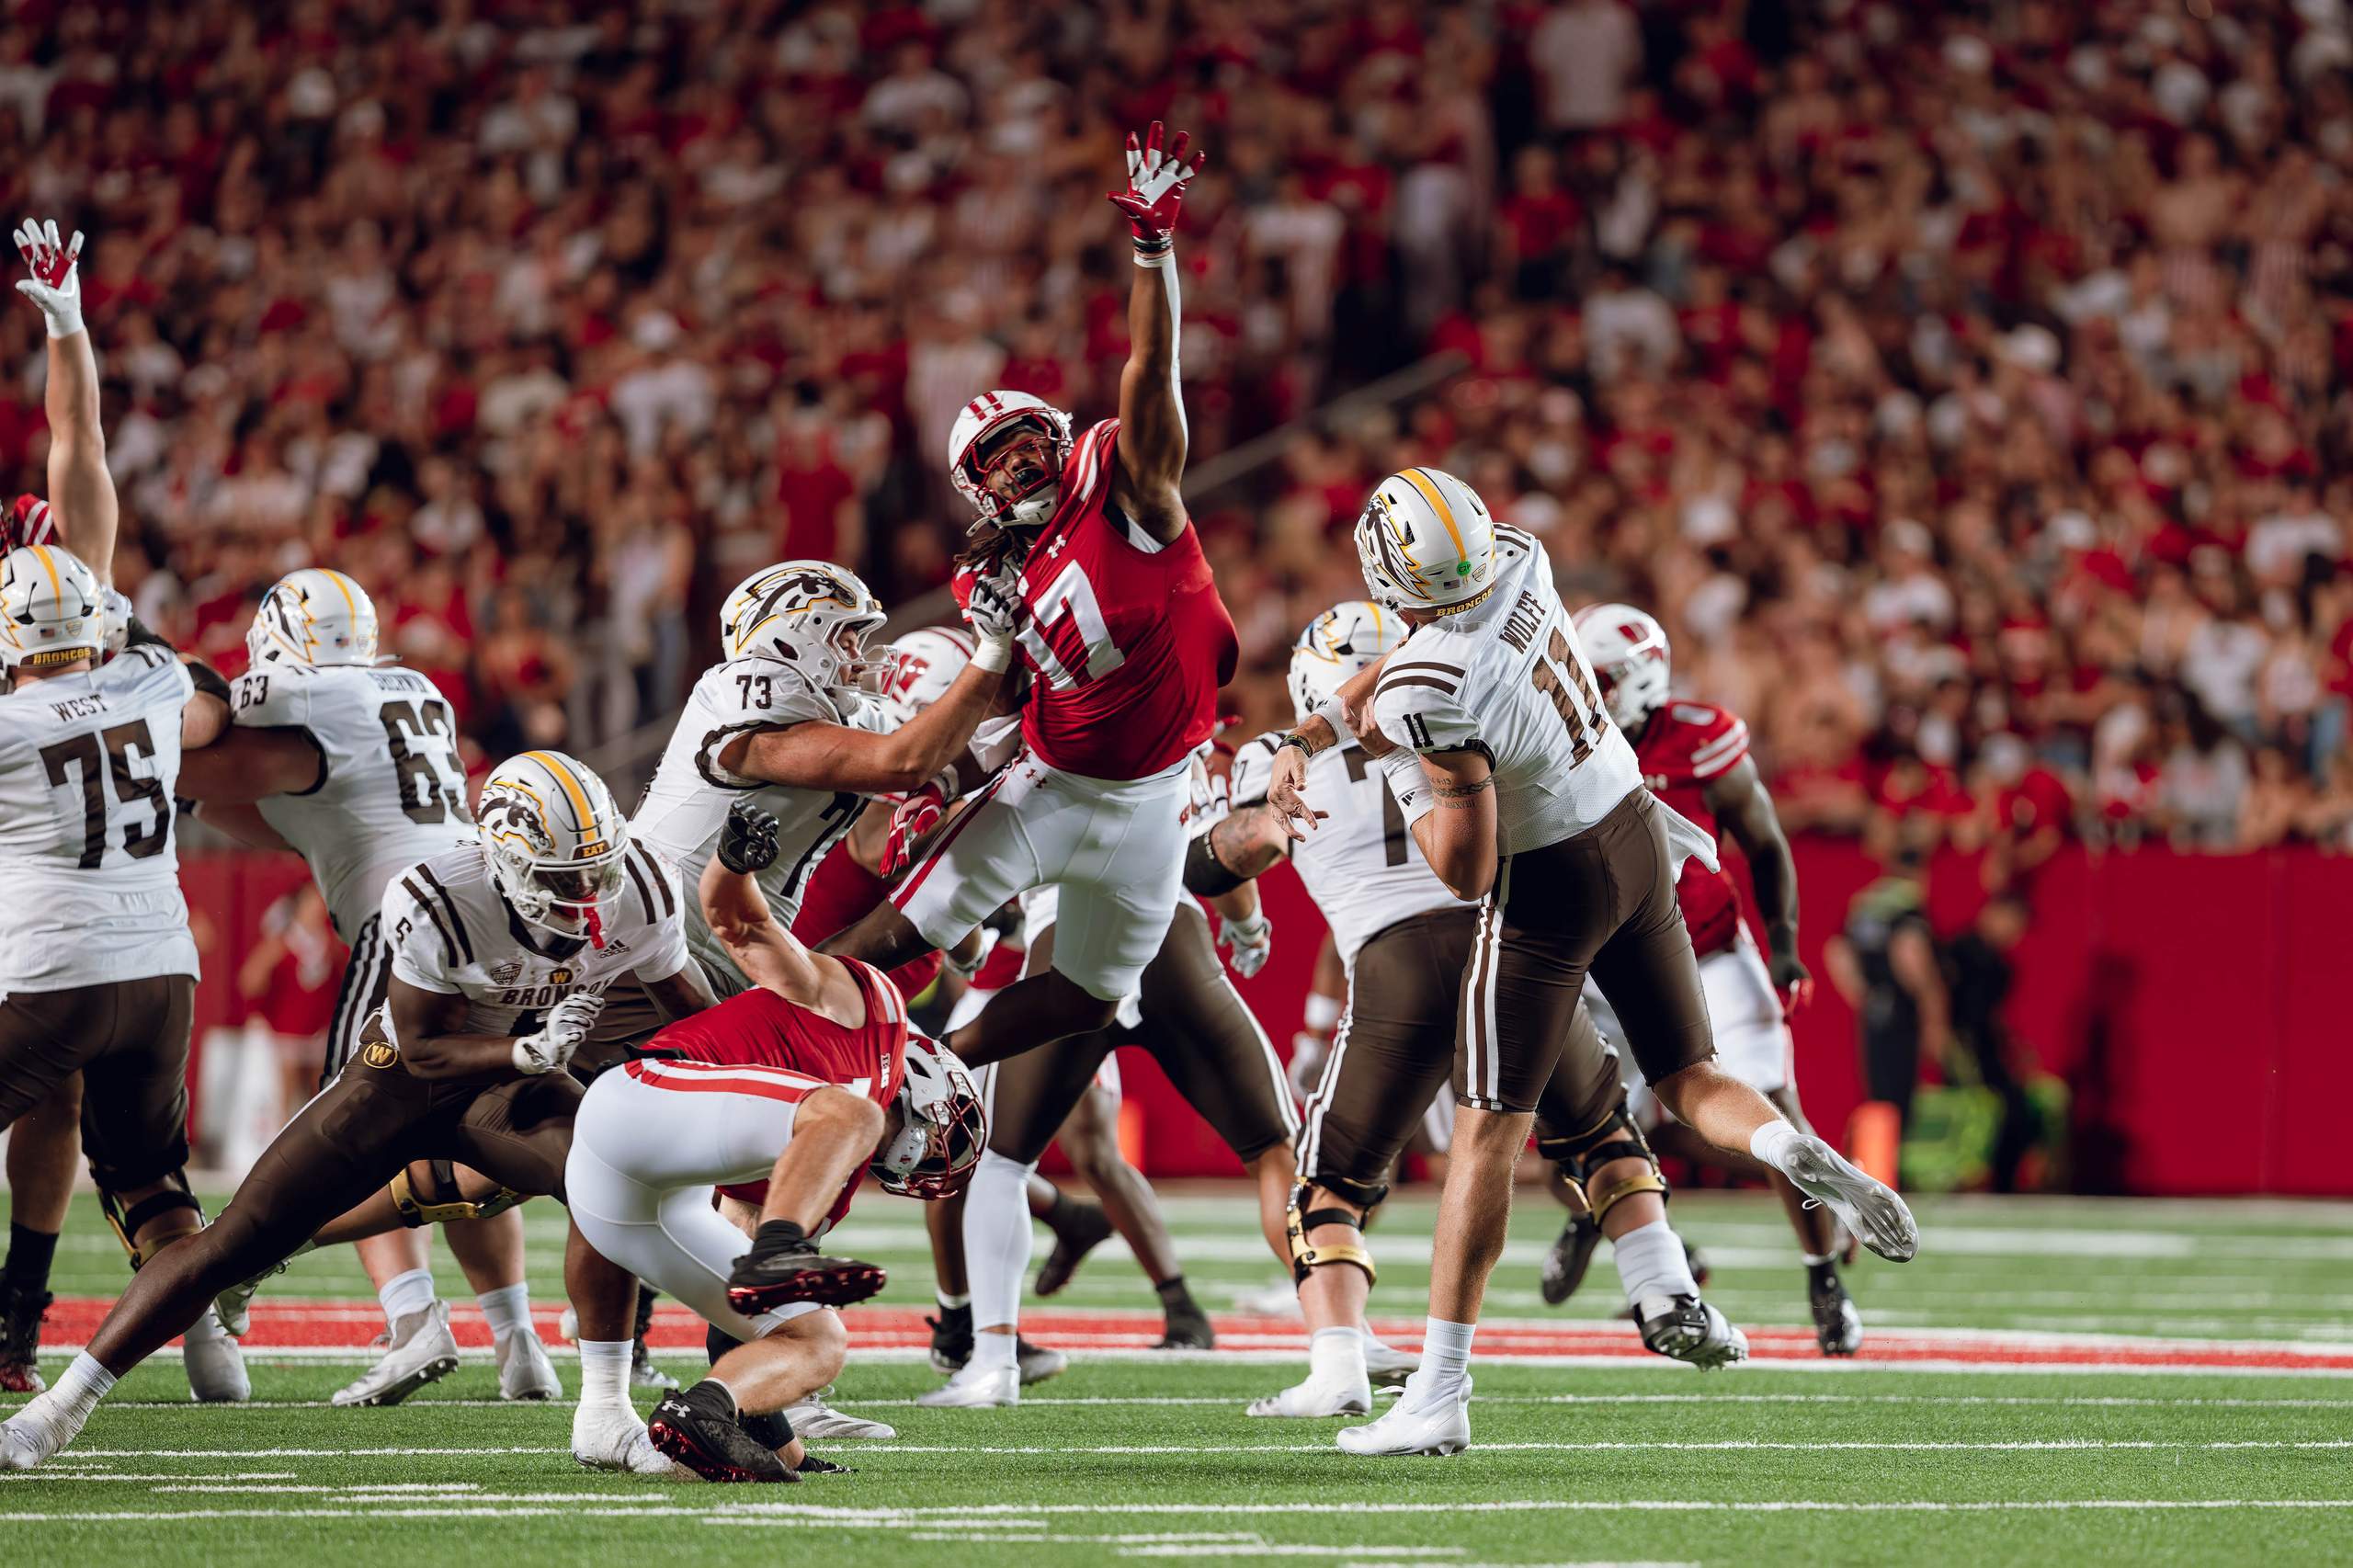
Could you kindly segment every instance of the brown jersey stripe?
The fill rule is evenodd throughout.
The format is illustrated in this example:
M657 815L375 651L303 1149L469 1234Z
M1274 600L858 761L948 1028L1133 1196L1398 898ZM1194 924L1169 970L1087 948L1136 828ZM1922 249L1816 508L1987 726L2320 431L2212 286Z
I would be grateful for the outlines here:
M1438 677L1416 675L1383 681L1378 690L1383 694L1406 687L1422 687L1433 688L1449 695L1455 695L1459 689L1457 684Z
M426 916L443 943L447 960L450 967L455 968L460 962L459 950L431 898L413 877L403 879L403 885Z
M462 951L466 961L472 962L475 957L467 930L451 896L435 876L426 863L417 866L417 873L434 892L448 917L449 929Z

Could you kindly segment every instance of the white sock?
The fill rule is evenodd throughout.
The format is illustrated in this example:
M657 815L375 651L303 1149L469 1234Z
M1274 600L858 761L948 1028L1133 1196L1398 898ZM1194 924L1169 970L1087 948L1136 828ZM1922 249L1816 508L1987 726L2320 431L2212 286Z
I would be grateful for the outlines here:
M184 1338L187 1342L197 1343L226 1337L226 1332L220 1320L216 1307L208 1305L199 1318L185 1331Z
M1329 1327L1314 1331L1310 1340L1310 1381L1324 1386L1352 1390L1367 1383L1366 1335L1353 1327Z
M1426 1320L1425 1340L1419 1366L1409 1381L1414 1403L1419 1406L1440 1398L1459 1396L1467 1375L1468 1363L1475 1325L1430 1317Z
M580 1404L629 1404L628 1383L631 1361L632 1341L597 1342L584 1340L577 1341L581 1371Z
M63 1417L77 1430L101 1399L115 1384L118 1379L86 1352L78 1353L51 1387L32 1403L44 1404L51 1418Z
M972 1366L983 1370L992 1370L1017 1366L1017 1335L1011 1333L997 1333L983 1331L975 1334Z
M395 1327L400 1318L428 1310L436 1299L434 1281L430 1269L417 1268L397 1275L380 1287L378 1294L389 1327Z
M943 1311L953 1311L969 1307L972 1301L970 1293L955 1294L935 1291L936 1301Z
M1802 1262L1809 1268L1816 1267L1832 1263L1837 1255L1834 1253L1816 1255L1802 1252Z
M1787 1162L1802 1135L1787 1120L1777 1118L1760 1126L1752 1135L1750 1152L1761 1162L1788 1175Z
M496 1340L502 1340L517 1332L529 1332L531 1324L528 1282L519 1282L477 1295L477 1301Z
M1026 1199L1026 1186L1031 1166L989 1151L983 1153L967 1192L962 1229L975 1329L1017 1324L1020 1296L1033 1245L1032 1228ZM1013 1336L976 1334L976 1347L993 1337L1003 1337L1010 1347Z
M1613 1254L1627 1301L1648 1316L1656 1316L1671 1309L1669 1298L1678 1295L1698 1296L1699 1288L1690 1272L1683 1243L1664 1217L1612 1239Z

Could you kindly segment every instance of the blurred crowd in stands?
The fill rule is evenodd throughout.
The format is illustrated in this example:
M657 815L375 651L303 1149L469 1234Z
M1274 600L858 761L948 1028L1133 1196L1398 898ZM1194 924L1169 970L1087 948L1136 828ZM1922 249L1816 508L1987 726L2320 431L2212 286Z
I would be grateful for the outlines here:
M716 600L745 572L783 555L842 559L895 603L938 586L965 522L944 481L946 430L959 403L991 385L1036 391L1091 420L1114 413L1129 272L1123 226L1105 202L1125 130L1158 116L1192 131L1211 158L1186 207L1184 372L1196 464L1302 418L1268 460L1218 482L1196 505L1250 662L1233 704L1254 724L1287 717L1278 671L1297 627L1357 583L1345 533L1373 481L1409 460L1449 467L1549 545L1571 598L1630 597L1668 623L1684 688L1741 710L1790 824L1847 829L1890 805L2029 861L2069 836L2226 848L2302 839L2353 849L2353 22L2344 0L2005 0L2001 5L1874 0L1142 0L1116 4L295 0L82 6L23 0L0 23L0 207L88 230L84 278L127 524L118 574L158 629L232 666L255 594L280 571L317 560L354 572L381 597L388 650L445 683L481 747L595 743L665 715L710 645ZM40 324L17 309L0 319L0 469L40 487ZM1449 372L1408 397L1322 405L1438 355Z

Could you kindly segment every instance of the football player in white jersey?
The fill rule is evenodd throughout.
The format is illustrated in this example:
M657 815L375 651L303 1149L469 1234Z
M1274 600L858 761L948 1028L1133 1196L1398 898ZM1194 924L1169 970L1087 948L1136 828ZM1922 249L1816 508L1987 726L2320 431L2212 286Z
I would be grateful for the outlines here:
M119 652L131 628L130 606L109 585L119 506L106 459L94 347L82 317L78 269L82 233L62 241L54 222L24 223L12 235L30 275L15 286L42 315L47 337L45 405L48 428L47 484L51 499L23 494L0 518L0 555L29 544L68 544L85 562L99 583L107 607L106 653ZM10 1228L6 1258L0 1266L0 1392L38 1392L42 1385L35 1359L41 1317L51 1300L47 1288L51 1265L72 1193L80 1150L81 1079L71 1074L43 1100L19 1117L7 1142L6 1172Z
M0 699L0 1131L83 1074L82 1136L103 1209L140 1272L151 1272L204 1221L186 1179L187 1069L198 956L177 877L174 797L184 745L208 741L226 721L225 687L209 668L183 665L163 646L142 642L102 667L103 608L97 574L63 549L36 544L11 551L0 564L0 660L9 688ZM244 1400L251 1392L236 1346L204 1303L182 1324L191 1389L200 1400Z
M1832 1209L1875 1252L1901 1262L1916 1251L1916 1228L1903 1201L1717 1065L1698 970L1674 888L1681 860L1696 854L1713 869L1713 843L1644 790L1632 748L1608 719L1539 540L1495 520L1471 488L1440 471L1412 468L1379 485L1356 527L1360 563L1373 598L1414 625L1406 642L1282 738L1273 762L1268 798L1302 835L1315 830L1314 808L1301 791L1311 757L1351 737L1378 759L1429 867L1456 896L1481 901L1478 928L1459 1018L1455 1081L1459 1109L1437 1233L1423 1361L1397 1404L1378 1421L1340 1433L1341 1448L1362 1454L1447 1453L1468 1446L1469 1349L1486 1279L1501 1252L1508 1221L1511 1176L1540 1094L1563 1052L1598 1037L1581 1024L1577 994L1589 970L1615 1001L1631 1054L1661 1103L1709 1142L1751 1153Z
M1385 1198L1390 1169L1451 1070L1458 995L1475 940L1478 906L1455 897L1428 869L1382 774L1352 742L1320 752L1309 765L1308 786L1324 822L1290 856L1302 881L1325 915L1347 972L1347 1008L1299 1137L1299 1183L1290 1208L1293 1272L1310 1334L1311 1372L1306 1381L1249 1405L1254 1416L1324 1416L1370 1413L1361 1322L1375 1267L1359 1233L1365 1213ZM1586 1191L1611 1239L1627 1297L1649 1349L1711 1369L1745 1358L1745 1338L1699 1296L1668 1221L1655 1161L1625 1111L1613 1062L1581 1037L1539 1092L1540 1143ZM1280 812L1264 801L1280 737L1266 734L1240 747L1233 777L1233 811L1214 827L1188 869L1188 884L1210 889L1264 873L1293 848ZM1394 613L1369 601L1346 601L1308 626L1293 653L1290 688L1301 719L1404 642L1410 628Z
M780 852L758 880L778 921L790 927L814 868L861 816L870 795L934 790L951 800L979 776L967 750L1010 665L1016 615L1007 581L986 580L976 588L969 614L977 640L972 658L941 697L904 722L874 699L890 671L889 650L866 647L886 617L879 602L855 574L826 562L793 560L756 572L731 593L721 612L724 659L699 678L631 827L638 838L693 885L711 858L730 806L745 797L778 819ZM745 989L747 982L694 906L687 915L690 947L723 995Z
M250 667L233 686L233 727L182 767L181 794L208 807L207 821L237 835L291 848L305 858L350 955L330 1027L321 1084L333 1079L354 1053L362 1024L384 1002L395 959L379 917L384 891L396 871L472 841L474 831L451 710L432 681L412 670L378 664L378 616L366 589L341 572L308 567L284 576L264 595L245 638ZM406 1229L361 1242L358 1250L385 1311L387 1348L373 1367L333 1397L337 1405L392 1405L455 1369L460 1361L446 1304L437 1298L423 1230ZM449 1219L446 1234L493 1331L502 1398L560 1399L563 1387L531 1324L519 1211L474 1220ZM408 1174L393 1178L404 1194ZM242 1313L228 1324L242 1333Z
M630 837L627 824L600 779L563 753L534 751L511 758L489 774L477 806L477 842L439 853L392 877L383 894L380 926L394 958L386 1000L363 1026L358 1055L266 1149L216 1223L148 1264L57 1383L0 1427L0 1465L30 1469L69 1443L114 1381L207 1311L213 1298L320 1240L349 1241L401 1223L386 1181L417 1161L459 1161L503 1186L493 1205L542 1193L561 1197L581 1085L566 1071L611 986L625 980L642 986L665 1013L680 1017L710 1005L710 989L688 952L676 875ZM635 1280L590 1249L574 1229L566 1254L566 1289L579 1319L582 1391L574 1423L574 1456L592 1467L668 1472L627 1397Z

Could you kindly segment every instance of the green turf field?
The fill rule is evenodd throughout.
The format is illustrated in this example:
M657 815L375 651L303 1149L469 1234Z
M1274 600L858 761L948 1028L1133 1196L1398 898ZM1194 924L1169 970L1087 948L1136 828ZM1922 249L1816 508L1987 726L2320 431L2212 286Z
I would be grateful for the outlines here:
M858 1473L791 1488L731 1489L589 1475L568 1459L569 1407L501 1407L484 1358L395 1411L315 1408L358 1364L255 1354L255 1408L192 1408L172 1355L131 1378L56 1468L0 1479L0 1563L334 1563L771 1562L797 1551L836 1562L944 1561L992 1568L1161 1558L1345 1563L2353 1562L2353 1376L2165 1371L1956 1370L1756 1363L1710 1378L1668 1365L1512 1364L1480 1368L1472 1452L1446 1460L1362 1460L1328 1447L1335 1423L1253 1422L1240 1403L1298 1376L1298 1359L1089 1358L1009 1413L929 1413L907 1403L935 1379L910 1356L852 1361L835 1402L898 1425L895 1443L830 1445ZM1903 1269L1865 1262L1852 1285L1874 1331L1985 1330L2353 1346L2353 1209L2338 1206L1956 1200L1922 1205L1923 1256ZM1677 1199L1677 1221L1715 1263L1711 1295L1745 1325L1796 1325L1804 1314L1778 1210L1749 1198L1693 1193ZM1196 1288L1214 1312L1276 1280L1245 1197L1212 1190L1169 1204ZM1540 1196L1524 1199L1489 1320L1605 1319L1618 1303L1607 1256L1564 1315L1537 1304L1532 1264L1554 1226ZM889 1301L925 1300L920 1233L913 1209L867 1198L842 1240L895 1268ZM1416 1318L1430 1210L1401 1200L1375 1238L1385 1264L1375 1316ZM111 1294L122 1267L94 1215L77 1212L58 1272L60 1293ZM1150 1305L1142 1282L1114 1248L1090 1261L1061 1304L1104 1311ZM303 1259L270 1300L351 1298L367 1290L347 1254ZM534 1215L535 1290L552 1301L559 1214Z

